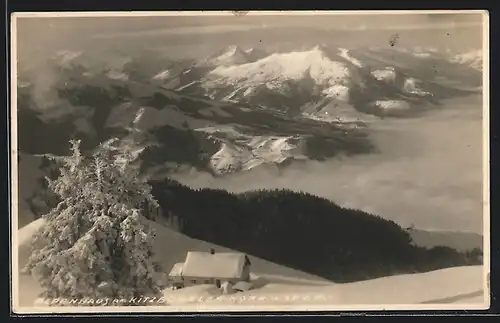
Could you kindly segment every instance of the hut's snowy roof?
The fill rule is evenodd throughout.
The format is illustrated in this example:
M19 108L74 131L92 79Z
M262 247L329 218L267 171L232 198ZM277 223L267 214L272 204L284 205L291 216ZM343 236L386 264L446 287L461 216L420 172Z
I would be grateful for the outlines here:
M216 278L227 279L241 278L246 261L249 262L248 258L245 254L239 253L217 253L213 254L206 252L188 252L182 273L184 277Z
M182 275L182 271L183 269L184 263L176 263L172 268L169 274L170 277L178 277Z

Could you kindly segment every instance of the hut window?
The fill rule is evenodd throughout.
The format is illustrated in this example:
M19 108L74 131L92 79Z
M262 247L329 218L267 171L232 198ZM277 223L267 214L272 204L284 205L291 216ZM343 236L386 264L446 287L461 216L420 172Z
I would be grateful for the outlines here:
M195 280L191 280L191 283L196 284L197 281Z

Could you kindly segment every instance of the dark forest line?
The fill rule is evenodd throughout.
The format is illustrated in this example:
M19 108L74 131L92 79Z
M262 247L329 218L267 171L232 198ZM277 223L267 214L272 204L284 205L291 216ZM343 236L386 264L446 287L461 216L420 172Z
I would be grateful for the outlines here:
M202 240L236 250L292 268L313 274L337 282L350 282L397 274L423 272L456 266L482 264L482 252L477 249L463 252L444 246L429 248L413 245L411 235L396 223L359 210L343 208L330 201L307 193L284 190L262 190L236 194L217 189L192 189L173 180L152 181L153 194L158 201L162 210L160 214L175 230L193 238Z

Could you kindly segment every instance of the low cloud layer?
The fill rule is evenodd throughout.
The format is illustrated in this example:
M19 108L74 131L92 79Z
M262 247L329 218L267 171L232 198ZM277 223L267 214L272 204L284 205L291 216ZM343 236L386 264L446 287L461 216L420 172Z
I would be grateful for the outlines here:
M236 192L262 188L284 188L312 193L329 199L343 206L357 208L374 213L406 226L413 224L417 227L425 228L482 232L482 178L481 103L479 99L473 100L466 101L456 100L448 105L449 110L432 113L420 120L384 120L377 126L378 130L374 132L374 138L382 151L381 154L320 162L310 162L304 166L293 166L280 174L273 168L259 168L253 171L224 178L215 178L205 173L195 173L180 177L182 182L194 187L224 188Z

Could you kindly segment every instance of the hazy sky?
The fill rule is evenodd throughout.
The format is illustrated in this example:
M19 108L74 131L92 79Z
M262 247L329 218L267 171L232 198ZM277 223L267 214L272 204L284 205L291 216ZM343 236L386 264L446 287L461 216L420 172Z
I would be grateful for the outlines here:
M55 49L82 49L87 50L108 48L126 51L160 48L165 50L166 54L177 56L198 56L207 55L224 45L234 44L246 47L259 47L274 49L321 43L334 43L345 47L366 46L382 46L388 44L388 40L393 34L399 33L399 46L447 47L455 50L468 50L472 48L480 48L482 43L482 15L477 14L430 14L322 15L318 14L304 15L283 15L213 16L209 15L187 16L109 17L74 17L20 18L18 22L18 36L19 54L21 58L32 59L35 54L43 56Z

